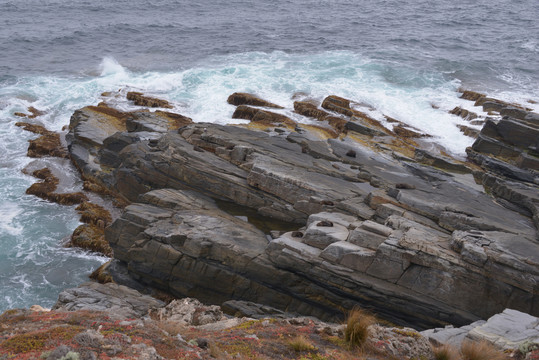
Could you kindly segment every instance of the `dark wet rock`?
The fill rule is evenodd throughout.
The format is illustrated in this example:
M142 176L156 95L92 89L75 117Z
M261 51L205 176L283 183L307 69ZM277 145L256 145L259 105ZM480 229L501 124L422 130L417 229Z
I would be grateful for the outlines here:
M464 125L457 125L457 126L464 135L474 138L477 138L480 132L481 131Z
M333 116L327 116L329 117L325 117L323 121L327 121L328 124L339 133L344 132L346 128L346 124L350 121L337 117Z
M89 200L84 194L79 192L73 193L56 193L56 191L59 181L47 167L43 169L34 171L32 175L43 180L40 182L34 183L26 190L26 194L34 195L46 200L64 205L70 205L79 204Z
M15 126L21 127L25 130L31 132L42 135L45 134L49 133L50 131L45 128L44 126L36 124L32 124L24 122L18 122L14 124L17 125Z
M505 161L494 158L489 156L485 156L479 153L472 151L467 151L469 159L484 168L499 175L512 179L532 183L539 184L539 175L532 170L522 169Z
M29 144L27 156L30 157L37 157L50 156L63 158L67 158L67 152L65 148L61 143L60 139L60 135L56 133L49 132L42 135L34 140L29 140Z
M481 93L476 92L474 91L464 90L463 92L462 90L462 95L459 97L467 100L476 101L482 98L486 97L486 95Z
M503 158L514 158L518 157L521 153L518 148L509 144L504 143L504 142L488 136L482 133L480 133L470 149L476 152Z
M346 123L345 128L352 131L358 132L358 133L370 136L383 136L387 135L387 133L374 128L360 117L353 117L350 121Z
M515 107L507 107L503 108L500 112L500 115L521 120L525 120L529 113L529 112L523 109Z
M477 118L478 116L477 114L468 110L464 109L460 107L456 107L450 111L450 113L461 117L466 120L472 120Z
M494 112L498 112L498 113L504 109L506 105L497 101L483 101L479 103L476 102L476 105L481 105L484 111L488 113ZM483 99L481 100L487 100L485 99L487 98Z
M529 120L522 120L508 116L504 116L500 121L496 122L490 119L487 120L472 147L467 149L468 158L486 170L505 177L535 184L539 184L539 155L536 151L539 139L539 125ZM528 113L519 117L530 119L534 117L533 113ZM509 108L514 113L519 112L524 110L513 108Z
M104 229L92 224L83 224L76 228L71 236L70 241L67 245L67 247L76 247L100 253L106 256L110 257L114 254L108 243L105 239L104 233Z
M310 102L302 101L294 101L294 108L295 112L304 116L314 118L319 120L323 120L330 115L330 114L318 108L317 106Z
M85 203L80 204L76 209L81 216L81 222L95 225L101 228L104 228L110 224L112 220L112 218L108 210L104 209L102 206L88 202L83 202Z
M295 122L291 119L283 115L268 111L262 110L244 105L239 105L236 109L231 118L240 119L246 119L250 121L267 125L283 123L289 125L295 125Z
M530 146L535 145L539 136L539 127L535 126L529 126L525 123L520 122L508 117L504 117L497 125L497 131L501 140L502 140L506 143L522 148L526 148Z
M534 170L539 172L539 157L535 155L531 155L526 153L520 153L518 159L517 157L516 163L519 168L522 168Z
M227 101L229 104L237 106L242 105L246 105L266 107L277 108L282 109L283 107L259 98L251 94L245 93L234 93L228 97Z
M320 109L314 104L310 102L304 101L294 101L294 111L297 113L307 117L314 118L322 122L325 122L339 134L346 130L346 124L350 121L347 119L343 119L342 117L334 116L327 112Z
M15 116L28 118L29 119L33 119L45 114L45 112L37 109L31 106L26 110L31 113L29 114L27 114L19 112L14 113Z
M322 107L325 109L329 110L348 116L354 116L354 111L350 107L350 100L333 95L330 95L323 100Z
M29 145L27 155L29 157L39 158L45 156L50 156L64 158L68 157L67 149L62 145L59 134L48 130L41 125L22 122L18 122L14 125L21 127L25 130L42 135L35 140L29 140Z
M174 108L168 101L161 99L150 97L143 94L139 92L128 92L126 97L129 100L133 101L135 105L142 106L151 107L170 108Z
M405 138L419 138L428 136L428 135L417 132L407 128L401 124L399 124L393 128L393 132L400 137Z
M415 154L415 160L419 162L427 164L434 167L450 171L466 173L472 171L465 165L445 156L433 154L421 149L416 149Z

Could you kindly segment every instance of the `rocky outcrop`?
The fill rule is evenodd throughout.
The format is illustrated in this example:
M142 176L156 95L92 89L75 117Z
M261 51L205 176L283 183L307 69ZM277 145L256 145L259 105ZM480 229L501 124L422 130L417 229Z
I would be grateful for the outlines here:
M137 291L124 286L112 283L102 284L91 282L87 282L76 288L68 289L60 293L58 300L52 310L63 310L76 311L80 310L99 311L110 310L115 316L123 318L138 318L147 315L150 310L161 308L166 304L150 296L141 294Z
M479 178L485 188L507 205L522 213L532 217L535 225L539 227L539 193L536 188L539 183L539 115L512 104L496 101L499 106L497 110L502 116L500 120L488 118L473 145L467 149L468 158L488 172ZM539 241L539 232L535 238Z
M338 319L346 310L358 305L368 307L397 323L422 327L450 323L462 325L497 313L508 307L538 315L539 248L537 244L533 194L538 188L532 183L517 183L506 190L507 182L497 183L498 175L480 171L476 166L419 148L410 140L400 138L393 132L367 120L344 99L332 96L324 100L323 109L353 118L346 123L359 123L379 135L367 135L350 127L340 139L324 139L301 127L284 129L266 125L268 132L206 123L190 124L168 133L146 124L157 121L152 113L128 114L140 121L141 127L113 127L97 136L92 127L101 126L102 115L88 108L74 114L69 139L72 155L85 176L91 178L134 203L106 231L106 237L114 250L117 268L125 268L132 280L180 296L190 296L215 305L233 299L265 304L283 310L313 315L325 319ZM292 232L274 231L271 239L253 225L227 213L217 206L222 200L256 210L259 216L297 223L297 230ZM257 116L262 110L240 105L237 110ZM474 180L483 181L497 198L488 194ZM305 106L312 116L323 116L313 108Z
M420 333L427 338L435 345L448 344L458 347L466 340L477 341L475 342L485 341L490 343L503 350L512 350L519 349L523 355L539 349L539 318L517 311L510 309L506 309L502 312L491 317L486 321L482 320L460 328L455 328L451 326L440 328L426 330Z

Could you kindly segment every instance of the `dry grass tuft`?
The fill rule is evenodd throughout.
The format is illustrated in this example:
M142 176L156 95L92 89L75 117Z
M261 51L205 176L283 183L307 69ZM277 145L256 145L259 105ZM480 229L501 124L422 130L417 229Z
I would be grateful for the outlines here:
M302 335L293 339L288 342L289 346L295 351L297 352L308 351L315 351L316 347L307 339Z
M369 335L369 331L368 327L376 323L376 318L372 315L363 310L358 308L354 308L349 314L347 319L347 323L344 332L345 341L351 346L362 347L365 343Z
M462 360L506 360L507 356L502 352L489 343L485 341L478 342L468 341L464 341L461 347L461 352Z
M434 347L433 350L435 356L435 360L459 360L460 358L457 349L456 349L452 346L445 344L447 345L437 346L439 347Z

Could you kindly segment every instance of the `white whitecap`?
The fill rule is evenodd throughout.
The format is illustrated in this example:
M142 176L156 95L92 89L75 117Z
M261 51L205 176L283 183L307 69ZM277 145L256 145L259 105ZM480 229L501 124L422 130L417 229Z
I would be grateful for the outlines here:
M24 211L15 204L10 202L4 202L0 204L0 228L1 232L7 232L8 234L16 236L21 234L23 230L22 226L16 223L16 217L20 215Z
M103 76L119 75L123 75L127 74L125 69L122 65L117 62L117 60L112 57L104 57L101 62L99 66L100 74L100 76L105 77Z
M530 40L521 44L521 48L534 52L539 52L539 45L538 41L534 40Z

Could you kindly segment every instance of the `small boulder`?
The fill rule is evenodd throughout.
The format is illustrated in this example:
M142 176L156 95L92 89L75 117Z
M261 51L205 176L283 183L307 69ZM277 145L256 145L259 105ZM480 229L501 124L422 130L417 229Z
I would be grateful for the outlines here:
M250 107L245 105L239 105L236 109L231 118L238 119L245 119L264 124L275 124L282 123L293 126L295 125L295 122L291 119L283 115Z
M323 100L322 107L325 109L339 113L348 116L354 115L353 111L350 107L350 100L333 95L330 95Z
M320 109L315 105L309 102L301 101L294 101L294 108L295 112L301 115L308 117L314 118L320 120L324 120L328 116L330 116L330 114Z
M464 90L461 95L460 98L472 101L477 101L477 100L486 96L485 94L479 93L474 91Z
M173 106L169 104L169 102L165 100L160 99L147 96L139 92L127 92L127 99L133 101L135 105L141 106L152 107L169 108L173 108Z
M283 109L283 107L259 98L251 94L246 93L242 93L236 92L229 96L227 100L229 104L238 106L239 105L247 105L267 107Z

